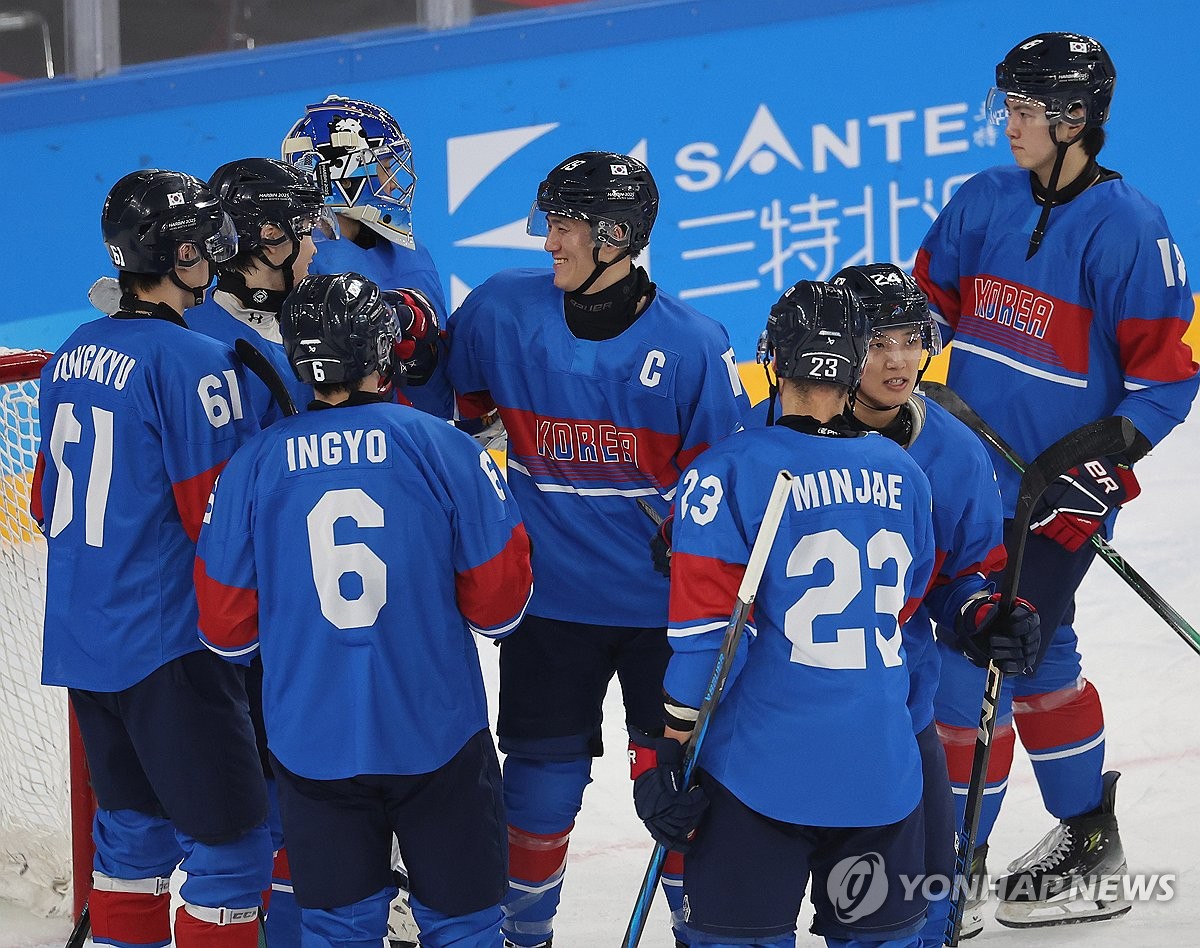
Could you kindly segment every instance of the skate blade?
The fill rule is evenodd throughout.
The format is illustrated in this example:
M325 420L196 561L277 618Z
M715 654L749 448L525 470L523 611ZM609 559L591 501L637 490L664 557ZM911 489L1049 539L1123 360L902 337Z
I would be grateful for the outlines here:
M1074 899L1069 901L1021 902L1000 901L995 914L996 921L1005 927L1017 929L1058 926L1107 920L1127 914L1132 908L1132 902L1126 900L1098 901Z
M983 910L985 903L981 902L973 906L969 906L964 909L963 917L960 928L959 939L961 941L970 939L980 934L984 926Z

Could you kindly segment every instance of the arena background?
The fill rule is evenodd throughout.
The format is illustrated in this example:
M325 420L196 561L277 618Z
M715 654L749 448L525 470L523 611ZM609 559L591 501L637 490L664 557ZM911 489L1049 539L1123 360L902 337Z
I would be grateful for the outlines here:
M602 2L481 18L463 28L429 32L414 27L138 65L98 79L33 81L0 86L0 173L13 200L0 235L0 262L7 290L0 298L0 345L54 348L90 311L84 294L95 277L112 272L98 234L98 213L108 188L120 175L139 167L175 167L205 177L225 160L278 153L280 141L306 104L333 92L375 101L392 111L412 140L418 173L415 231L434 253L452 302L502 267L546 265L539 241L524 234L524 221L538 181L560 159L579 150L602 148L632 153L648 161L662 192L661 212L646 262L657 283L728 325L739 358L748 360L770 303L796 279L826 277L848 263L889 260L908 268L930 222L961 180L983 167L1011 160L999 129L984 122L981 109L998 59L1018 40L1040 30L1069 29L1101 37L1117 64L1119 75L1104 161L1163 207L1186 261L1200 242L1200 177L1190 170L1200 147L1200 125L1193 120L1200 6L1094 0L1086 5L1039 0L986 4L964 0L754 0L663 0Z

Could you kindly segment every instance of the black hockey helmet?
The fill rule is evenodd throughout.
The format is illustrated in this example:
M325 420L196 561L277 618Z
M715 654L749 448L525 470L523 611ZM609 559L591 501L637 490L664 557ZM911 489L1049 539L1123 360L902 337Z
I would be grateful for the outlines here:
M280 329L287 356L299 381L306 384L334 384L351 386L377 370L385 381L391 378L394 346L400 329L394 309L386 301L379 287L361 274L351 272L339 274L314 274L303 278L285 300L280 315Z
M548 232L547 215L552 214L591 223L593 242L627 250L630 257L636 256L647 244L658 212L659 192L649 169L636 158L616 153L593 151L574 155L557 165L539 186L536 200L528 217L527 232L535 236L546 236Z
M214 172L209 182L236 226L243 251L276 244L288 240L298 243L305 236L332 239L338 235L336 219L328 208L312 172L275 159L263 158L245 158L224 164ZM260 234L264 224L274 224L286 235L274 241L265 241Z
M1015 46L996 67L995 87L988 103L988 111L994 118L1000 115L1007 95L1017 95L1045 105L1047 120L1052 124L1063 122L1071 126L1099 127L1107 121L1116 79L1115 67L1106 50L1097 40L1084 35L1062 32L1050 32L1034 35Z
M866 356L869 327L865 309L860 298L844 286L812 281L799 281L785 292L772 308L758 345L758 359L765 364L774 362L776 377L843 384L853 389L858 383Z
M139 274L162 275L173 273L175 266L187 266L203 258L216 265L233 257L238 249L238 240L234 225L215 194L202 180L186 173L157 169L146 169L127 174L117 181L108 194L101 213L102 236L115 267L120 271ZM179 250L184 245L193 245L198 255L189 259L180 259Z
M882 332L894 328L906 327L919 334L923 348L932 356L941 351L941 335L929 309L927 297L912 277L895 265L888 262L842 268L831 280L833 284L847 287L863 302L871 332Z

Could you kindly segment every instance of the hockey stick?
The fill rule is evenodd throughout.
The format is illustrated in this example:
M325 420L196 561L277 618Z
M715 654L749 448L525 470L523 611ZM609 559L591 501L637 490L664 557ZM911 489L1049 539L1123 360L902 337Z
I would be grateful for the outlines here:
M298 410L290 393L273 365L250 341L244 338L238 338L235 342L235 352L244 365L264 383L279 406L285 416L298 414Z
M1102 535L1095 533L1090 540L1101 558L1196 652L1200 655L1200 633L1153 588L1108 542ZM922 386L922 392L965 424L996 450L1018 472L1024 472L1025 464L1001 436L951 389L939 383L925 382Z
M792 475L782 469L776 477L761 524L751 550L727 629L698 713L695 727L684 756L682 782L685 787L691 785L700 750L713 714L723 690L748 617L791 490ZM640 940L666 855L666 847L656 842L622 942L623 948L636 948Z
M642 497L637 497L636 502L643 513L658 527L662 524L664 517Z
M82 948L90 933L90 919L89 906L85 903L78 919L65 945L65 948Z
M1005 617L1012 613L1030 523L1036 502L1051 482L1070 469L1093 458L1122 452L1132 445L1135 432L1132 422L1120 416L1112 416L1089 424L1069 433L1042 452L1022 473L1014 516L1010 525L1007 544L1009 552L997 614ZM947 929L946 945L958 946L966 899L971 883L971 873L1001 690L1005 676L994 662L989 662L962 825L956 845L955 887L952 893L952 907Z

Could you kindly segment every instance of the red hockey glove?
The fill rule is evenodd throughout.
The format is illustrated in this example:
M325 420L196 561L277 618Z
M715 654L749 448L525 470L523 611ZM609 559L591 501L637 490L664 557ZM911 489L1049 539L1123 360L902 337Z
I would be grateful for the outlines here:
M401 333L393 348L394 371L393 375L396 382L409 385L422 385L431 377L439 361L439 321L436 311L426 296L416 289L401 288L384 292L384 296L395 310L400 323Z
M959 648L970 661L980 667L986 667L992 660L1005 675L1025 674L1033 669L1037 660L1040 641L1040 618L1032 604L1018 596L1014 601L1012 613L1001 619L999 612L1000 593L988 594L984 591L969 599L962 608L956 627Z
M683 746L673 738L652 736L630 726L629 754L635 809L654 839L669 849L685 854L690 846L690 838L708 805L708 798L700 787L682 787Z
M1107 457L1087 462L1069 471L1050 484L1039 500L1037 510L1031 522L1031 530L1057 542L1069 551L1076 551L1097 532L1110 512L1140 495L1140 487L1130 465L1122 459Z
M670 577L672 545L673 519L674 515L673 511L663 518L650 541L651 556L655 570L666 577Z

